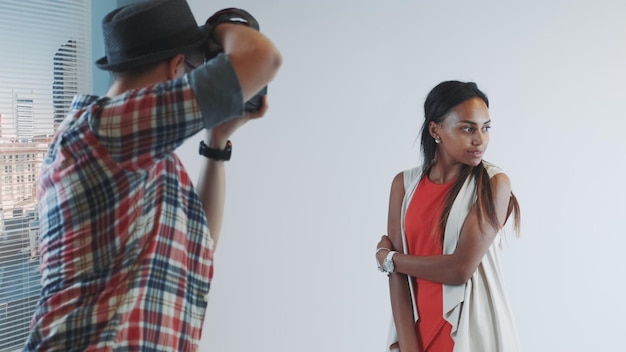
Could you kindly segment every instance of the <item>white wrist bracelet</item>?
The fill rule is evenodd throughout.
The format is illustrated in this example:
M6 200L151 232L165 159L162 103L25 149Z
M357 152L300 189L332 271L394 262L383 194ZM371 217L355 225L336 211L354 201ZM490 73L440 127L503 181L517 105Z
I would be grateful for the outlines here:
M376 256L376 261L378 269L381 272L385 272L385 271L383 267ZM383 247L379 247L381 248L377 248L376 253L376 255L378 254L378 252L382 250L386 250L390 252L391 252L391 249Z

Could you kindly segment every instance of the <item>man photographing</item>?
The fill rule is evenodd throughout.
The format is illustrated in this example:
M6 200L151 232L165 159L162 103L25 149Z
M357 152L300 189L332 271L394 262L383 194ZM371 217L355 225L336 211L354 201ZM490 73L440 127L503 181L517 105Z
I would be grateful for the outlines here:
M59 127L44 161L38 190L42 284L41 297L34 315L25 351L192 351L198 348L213 268L213 253L220 232L224 200L224 161L229 159L231 151L230 136L248 120L261 117L268 111L265 98L259 111L245 112L244 105L274 78L282 58L272 43L256 30L229 18L249 15L235 9L202 27L198 26L185 0L149 0L117 9L104 17L105 56L95 63L99 68L112 72L113 82L105 97L82 95L76 97L66 118ZM205 163L196 189L173 150L202 129L207 131L200 150ZM203 64L208 44L222 53Z

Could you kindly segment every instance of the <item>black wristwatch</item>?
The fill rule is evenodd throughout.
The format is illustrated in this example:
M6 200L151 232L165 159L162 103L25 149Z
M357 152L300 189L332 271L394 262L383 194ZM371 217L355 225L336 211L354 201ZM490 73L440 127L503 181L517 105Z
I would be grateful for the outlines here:
M211 159L221 161L229 161L231 157L232 151L232 144L230 140L228 140L225 148L221 150L219 149L211 148L204 143L204 141L201 141L199 147L199 154Z

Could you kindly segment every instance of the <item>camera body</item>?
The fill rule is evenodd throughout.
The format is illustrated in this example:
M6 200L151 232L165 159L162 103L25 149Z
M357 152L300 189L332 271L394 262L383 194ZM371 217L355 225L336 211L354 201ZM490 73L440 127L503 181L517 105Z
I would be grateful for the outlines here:
M267 95L268 87L264 86L258 93L245 103L245 108L244 108L247 113L252 112L256 112L260 110L263 104L263 96Z
M205 27L208 32L210 41L213 37L213 31L216 26L223 23L229 23L249 26L259 32L260 28L257 20L249 13L243 9L235 8L227 8L216 12L206 20ZM264 86L258 93L245 103L245 112L255 112L260 110L263 104L263 96L267 95L268 86ZM222 52L221 50L215 51L209 49L209 44L206 45L205 60L207 61L213 58Z

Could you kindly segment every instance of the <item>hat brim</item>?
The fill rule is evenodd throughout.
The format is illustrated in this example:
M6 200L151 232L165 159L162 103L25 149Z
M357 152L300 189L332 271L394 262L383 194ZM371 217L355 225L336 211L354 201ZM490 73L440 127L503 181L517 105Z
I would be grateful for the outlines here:
M187 45L163 51L149 54L132 58L121 62L117 62L112 64L108 62L108 58L105 56L97 60L94 64L99 68L108 71L123 71L132 69L151 64L154 64L171 57L195 49L201 49L201 46L206 43L208 36L205 26L200 26L199 28L202 35L197 41Z

